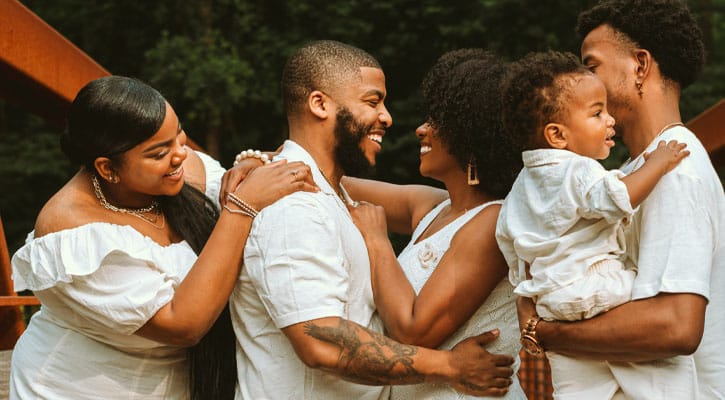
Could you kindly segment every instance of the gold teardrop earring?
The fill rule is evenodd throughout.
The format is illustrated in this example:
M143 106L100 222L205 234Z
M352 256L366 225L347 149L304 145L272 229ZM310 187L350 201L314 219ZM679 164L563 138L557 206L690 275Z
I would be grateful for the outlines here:
M637 88L638 92L640 98L642 98L643 94L643 89L642 91L643 84L641 80L636 80L635 84Z

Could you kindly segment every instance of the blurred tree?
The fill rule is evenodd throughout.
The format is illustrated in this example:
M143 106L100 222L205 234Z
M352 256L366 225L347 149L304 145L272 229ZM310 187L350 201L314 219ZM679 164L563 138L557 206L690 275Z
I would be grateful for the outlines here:
M32 228L37 214L44 204L64 183L72 175L73 171L59 147L57 133L40 118L24 112L13 105L0 101L0 140L0 180L3 194L0 198L0 214L2 218L9 250L13 251L22 245L27 234Z
M188 134L228 167L235 153L247 147L275 149L285 137L286 123L281 106L279 80L286 57L303 42L316 39L334 39L364 48L379 59L387 75L388 103L395 125L387 132L379 162L377 178L393 182L437 183L418 176L419 147L413 131L425 117L420 108L418 87L426 71L444 51L465 47L484 47L512 60L530 51L553 49L578 53L580 41L574 30L578 13L597 2L593 0L559 0L555 2L537 2L526 0L389 0L381 3L356 0L334 2L315 0L288 1L276 0L158 0L151 2L119 0L22 0L24 4L113 73L138 77L160 90L172 102ZM13 243L29 229L40 206L69 176L68 168L59 167L62 159L51 130L40 121L20 114L0 102L0 179L7 194L0 199L0 210ZM703 27L710 56L703 78L684 92L682 101L683 117L686 121L725 96L725 0L693 0L688 3ZM616 167L627 152L621 144L605 166Z

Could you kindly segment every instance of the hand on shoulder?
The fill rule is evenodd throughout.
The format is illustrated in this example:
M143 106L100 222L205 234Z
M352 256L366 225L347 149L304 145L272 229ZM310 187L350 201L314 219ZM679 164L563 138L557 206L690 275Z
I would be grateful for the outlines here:
M187 153L187 157L184 161L184 181L203 193L205 191L206 183L206 174L204 164L201 158L197 153L197 152L188 148Z

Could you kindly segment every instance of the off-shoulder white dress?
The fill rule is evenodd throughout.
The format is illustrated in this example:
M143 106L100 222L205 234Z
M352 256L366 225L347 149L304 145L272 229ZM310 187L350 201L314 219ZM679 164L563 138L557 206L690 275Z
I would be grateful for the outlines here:
M11 355L10 399L186 399L188 382L185 348L167 345L133 334L167 303L198 257L185 240L164 247L129 226L95 222L35 238L31 231L25 244L12 258L13 278L16 290L32 290L42 303L40 310L34 315ZM206 170L206 194L216 202L224 169L210 157L201 154Z
M487 350L492 353L507 354L515 358L513 383L504 399L527 399L516 376L520 364L518 353L520 349L518 324L513 287L505 277L495 288L484 302L469 320L446 340L439 348L450 349L463 339L497 328L501 331L500 337L487 346ZM397 258L417 295L436 268L443 255L449 248L453 237L463 225L489 205L503 203L499 201L488 202L470 210L432 235L416 243L426 228L451 200L446 200L433 209L420 221L413 234L410 242ZM481 397L468 396L456 391L445 383L423 383L425 384L394 386L391 389L391 400L414 400L433 399L437 400L470 399L481 399ZM454 303L449 307L457 307Z

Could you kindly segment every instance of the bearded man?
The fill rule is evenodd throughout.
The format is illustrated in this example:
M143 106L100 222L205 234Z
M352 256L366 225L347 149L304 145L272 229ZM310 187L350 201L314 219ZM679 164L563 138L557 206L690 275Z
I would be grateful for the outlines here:
M368 253L362 236L352 221L348 208L355 204L340 183L342 175L359 175L372 168L392 119L384 104L386 93L384 73L376 59L360 49L335 41L317 41L298 49L288 60L283 73L282 86L289 127L289 136L277 158L302 161L310 166L321 192L287 196L262 210L255 219L246 245L243 271L230 300L232 318L237 339L238 399L388 399L388 385L432 381L447 382L459 390L478 395L503 395L511 382L511 356L489 354L483 347L497 336L490 332L461 342L451 351L434 350L401 344L382 335L382 325L376 317L371 285Z

